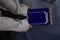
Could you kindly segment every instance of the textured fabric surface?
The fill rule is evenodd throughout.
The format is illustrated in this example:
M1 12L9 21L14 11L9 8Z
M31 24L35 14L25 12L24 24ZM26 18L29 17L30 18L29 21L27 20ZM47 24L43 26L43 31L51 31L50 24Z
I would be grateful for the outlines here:
M36 0L23 0L23 4L24 2L27 6L28 4L33 6L31 7L34 8L38 8L51 7L53 11L53 23L54 21L53 26L48 26L50 25L44 26L40 26L42 25L37 26L33 26L35 27L31 30L27 32L23 33L17 33L17 40L60 40L60 17L59 19L60 15L60 10L59 12L60 8L60 0L56 0L55 4L45 3L47 2L42 2L39 0L40 1Z

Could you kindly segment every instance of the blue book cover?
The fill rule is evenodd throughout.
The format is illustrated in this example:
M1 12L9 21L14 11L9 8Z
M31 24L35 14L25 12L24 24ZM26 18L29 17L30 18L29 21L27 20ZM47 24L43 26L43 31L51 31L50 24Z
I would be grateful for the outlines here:
M29 19L28 20L31 25L50 25L51 23L51 19L50 21L51 17L50 19L51 15L50 17L50 12L49 8L42 8L38 9L28 9L28 17Z

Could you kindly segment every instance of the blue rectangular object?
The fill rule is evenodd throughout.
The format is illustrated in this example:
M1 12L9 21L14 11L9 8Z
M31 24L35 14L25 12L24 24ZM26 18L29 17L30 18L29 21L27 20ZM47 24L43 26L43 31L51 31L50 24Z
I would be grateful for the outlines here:
M29 9L28 12L28 17L29 19L28 20L31 25L49 25L50 23L50 17L49 8L41 8L39 9Z

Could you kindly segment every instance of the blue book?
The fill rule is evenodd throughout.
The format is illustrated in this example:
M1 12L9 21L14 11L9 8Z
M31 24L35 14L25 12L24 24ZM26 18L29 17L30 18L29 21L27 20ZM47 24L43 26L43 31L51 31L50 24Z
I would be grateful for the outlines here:
M50 13L50 12L49 8L42 8L38 9L29 9L28 12L28 17L29 19L28 20L31 25L50 25L51 23L50 16L51 18Z

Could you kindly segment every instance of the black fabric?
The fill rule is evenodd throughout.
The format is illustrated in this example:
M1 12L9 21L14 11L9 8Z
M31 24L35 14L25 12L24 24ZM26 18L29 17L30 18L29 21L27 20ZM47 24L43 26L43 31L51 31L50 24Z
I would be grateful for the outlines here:
M2 16L5 17L13 18L14 19L20 19L21 20L26 19L26 16L15 14L12 13L8 11L6 11L2 9L0 9L1 13L2 11Z
M0 31L0 40L16 40L16 32L10 31Z

